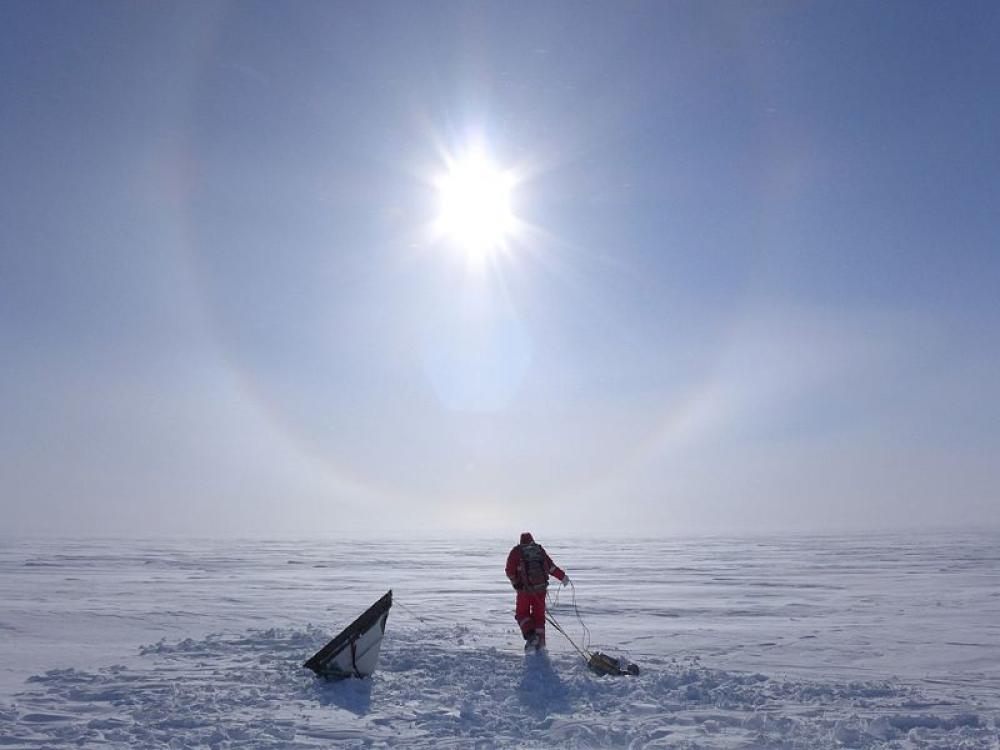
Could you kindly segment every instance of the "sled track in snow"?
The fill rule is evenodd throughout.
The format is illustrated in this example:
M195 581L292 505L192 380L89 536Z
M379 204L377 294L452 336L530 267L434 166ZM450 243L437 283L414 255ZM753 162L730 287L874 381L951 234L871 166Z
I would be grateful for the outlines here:
M525 657L515 651L479 646L474 632L462 626L405 628L394 626L373 679L326 683L301 667L302 658L328 640L329 632L315 628L254 630L238 635L219 635L144 646L133 666L110 666L94 671L59 668L31 678L12 704L0 708L0 748L316 748L323 747L490 748L494 747L637 748L958 748L992 750L1000 746L1000 712L928 700L917 686L883 682L815 682L706 668L694 660L643 659L644 673L636 678L602 678L589 673L578 658L567 653Z

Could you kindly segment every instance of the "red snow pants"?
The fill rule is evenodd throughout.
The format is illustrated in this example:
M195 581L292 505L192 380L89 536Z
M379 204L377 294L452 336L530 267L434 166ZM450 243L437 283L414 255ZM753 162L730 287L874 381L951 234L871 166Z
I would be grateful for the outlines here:
M515 612L515 618L525 638L533 630L539 638L539 645L545 645L545 614L546 590L528 592L522 591L517 592Z

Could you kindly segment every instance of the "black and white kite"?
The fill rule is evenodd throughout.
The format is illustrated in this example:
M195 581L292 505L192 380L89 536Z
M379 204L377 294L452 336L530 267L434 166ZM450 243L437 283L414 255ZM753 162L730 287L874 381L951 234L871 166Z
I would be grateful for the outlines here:
M390 590L381 598L339 634L302 665L320 676L333 679L340 679L350 677L363 677L371 675L377 666L381 644L385 631L388 612L392 604L392 591Z

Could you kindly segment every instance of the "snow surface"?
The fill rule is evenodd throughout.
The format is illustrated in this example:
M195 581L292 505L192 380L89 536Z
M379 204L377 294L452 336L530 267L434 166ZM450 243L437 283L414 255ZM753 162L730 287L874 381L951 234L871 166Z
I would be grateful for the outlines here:
M384 541L0 541L0 747L31 748L601 747L756 748L1000 748L1000 536L986 534L616 541L540 539L574 579L581 613L594 635L594 648L628 656L644 670L638 678L596 676L559 635L549 631L549 655L524 656L514 624L511 593L501 571L512 540ZM372 679L326 683L300 664L391 586L395 594L379 670ZM575 639L582 634L564 590L555 614Z

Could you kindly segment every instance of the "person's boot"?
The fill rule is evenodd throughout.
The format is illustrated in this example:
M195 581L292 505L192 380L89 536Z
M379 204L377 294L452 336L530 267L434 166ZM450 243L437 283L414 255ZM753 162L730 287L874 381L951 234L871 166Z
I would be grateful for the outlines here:
M531 630L524 633L525 643L524 648L526 652L536 651L538 647L538 640L539 638L535 630Z

